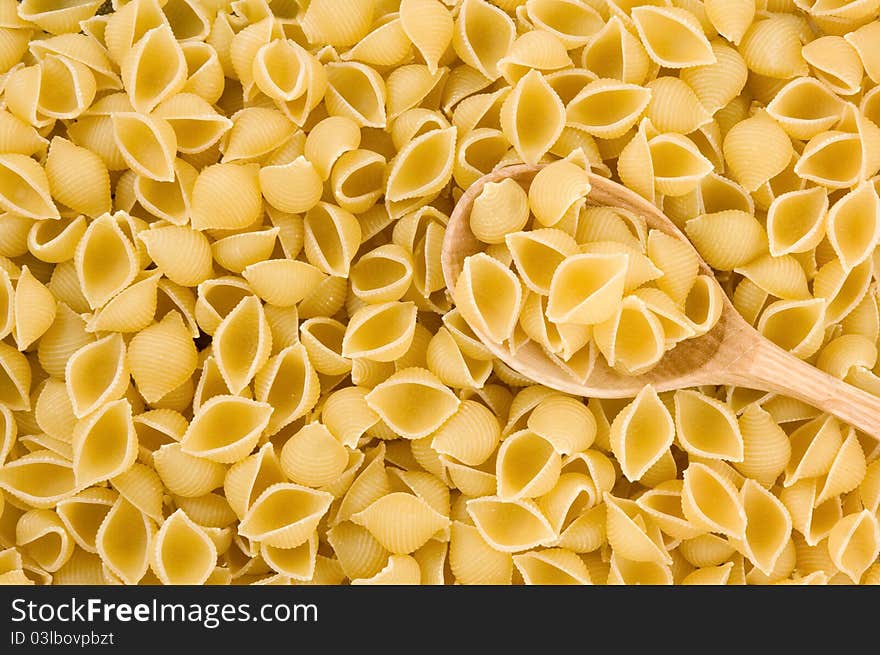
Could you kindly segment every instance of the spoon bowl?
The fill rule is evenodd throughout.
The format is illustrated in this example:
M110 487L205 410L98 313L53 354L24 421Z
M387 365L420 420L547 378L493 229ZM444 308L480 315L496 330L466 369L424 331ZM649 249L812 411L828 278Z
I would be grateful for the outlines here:
M471 324L471 329L494 356L522 375L539 384L575 395L602 398L633 398L647 384L653 385L657 391L704 385L734 385L781 394L798 399L834 416L875 438L880 439L880 398L831 376L780 348L758 332L740 316L726 295L722 291L722 312L715 326L705 334L679 342L654 368L642 375L628 376L615 371L599 356L585 381L579 381L549 358L537 342L528 341L512 355L506 346L495 343ZM542 166L516 165L499 169L479 179L461 196L449 220L442 250L441 262L447 289L454 289L466 258L483 250L485 246L471 233L469 217L474 201L487 183L510 177L526 189ZM590 172L587 205L624 208L645 219L649 228L657 229L690 245L690 241L672 221L647 200L623 186ZM700 258L700 272L718 284L710 267Z

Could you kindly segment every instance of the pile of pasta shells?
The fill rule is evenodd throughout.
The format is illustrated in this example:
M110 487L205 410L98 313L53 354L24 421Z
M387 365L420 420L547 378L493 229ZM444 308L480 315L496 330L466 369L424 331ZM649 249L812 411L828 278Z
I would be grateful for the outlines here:
M671 0L642 4L619 0L343 0L0 0L0 518L0 582L50 584L563 584L880 583L880 451L875 440L795 399L739 387L700 387L612 400L572 397L534 384L492 357L445 286L439 259L448 218L463 190L499 166L563 161L617 180L656 205L682 227L745 319L782 348L853 385L880 394L876 247L880 236L880 3L876 0ZM667 295L682 303L695 283L666 246L654 244L641 216L577 206L553 225L565 237L628 244L653 272L623 296L621 306ZM525 279L507 235L523 228L502 211L484 221L485 266ZM550 289L528 289L540 315ZM546 338L544 331L519 319L526 339ZM546 192L565 194L554 176Z

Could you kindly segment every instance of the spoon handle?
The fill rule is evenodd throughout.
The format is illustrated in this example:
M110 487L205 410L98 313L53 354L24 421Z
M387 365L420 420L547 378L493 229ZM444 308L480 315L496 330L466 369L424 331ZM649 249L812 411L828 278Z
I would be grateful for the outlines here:
M788 353L766 339L756 339L742 349L742 355L730 364L726 371L727 383L778 393L798 399L834 416L872 437L880 441L880 398L834 377Z

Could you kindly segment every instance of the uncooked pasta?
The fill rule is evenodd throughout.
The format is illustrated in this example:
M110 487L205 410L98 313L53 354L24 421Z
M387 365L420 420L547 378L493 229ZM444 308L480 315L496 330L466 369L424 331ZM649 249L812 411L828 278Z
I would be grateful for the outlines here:
M539 353L575 386L603 367L624 378L646 374L717 326L725 302L774 345L836 378L880 396L880 258L880 11L875 3L711 0L663 3L604 0L235 0L124 0L59 3L0 0L0 584L880 584L880 448L871 436L794 398L737 386L662 387L646 384L626 398L584 398L540 385L511 365L519 352ZM478 245L448 288L440 256L453 208L476 183L466 225ZM595 200L594 175L618 182L668 216L683 235L656 229L638 212ZM526 179L496 173L523 163L534 168Z

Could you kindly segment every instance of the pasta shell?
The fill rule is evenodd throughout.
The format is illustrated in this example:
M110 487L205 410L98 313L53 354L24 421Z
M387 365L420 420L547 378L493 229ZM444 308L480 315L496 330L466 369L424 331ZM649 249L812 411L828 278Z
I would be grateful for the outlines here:
M153 453L153 464L163 483L170 492L180 496L189 497L196 497L201 496L222 485L225 477L226 468L220 463L189 454L183 451L180 443L171 443L162 446Z
M367 579L353 579L351 585L414 585L421 584L421 572L418 561L413 557L402 555L390 555L387 564L381 571L371 578Z
M324 279L324 274L314 266L300 261L281 259L269 259L251 264L243 270L242 274L258 296L266 302L279 307L291 307L302 301L305 296L309 294L317 283Z
M277 483L285 482L286 479L276 455L273 446L270 442L261 447L258 452L231 466L226 474L223 486L225 496L230 506L239 518L244 517L248 510L256 499L269 487Z
M685 516L694 524L714 532L718 532L740 540L745 535L747 519L742 500L733 484L702 463L691 462L684 474L684 484L682 494L682 504Z
M301 46L289 39L277 39L262 45L256 53L253 60L253 79L257 87L270 98L287 102L296 100L305 93L310 73L308 66L308 54Z
M443 188L452 176L457 131L455 127L433 130L416 138L404 147L389 165L388 179L386 191L386 196L389 201L396 202L435 194Z
M659 193L669 196L679 196L693 191L712 170L713 164L699 150L695 143L687 137L673 133L668 133L654 137L648 143L654 179L654 186Z
M451 387L474 389L482 388L492 371L491 361L484 358L475 359L470 356L449 330L442 328L429 340L425 362L432 373L438 376L443 383Z
M535 165L540 159L553 145L561 134L565 123L565 106L541 74L533 70L525 74L517 83L502 104L500 115L501 129L520 157L526 164ZM525 118L532 111L538 112L544 119L538 124Z
M640 39L628 31L619 16L612 16L603 27L591 39L583 49L582 60L583 66L601 78L616 79L626 83L643 84L646 80L652 62Z
M509 584L512 577L513 561L510 554L497 551L486 542L475 527L459 521L452 522L449 549L449 564L457 582L464 585L485 584Z
M524 430L508 436L499 447L496 465L496 477L498 481L498 497L504 500L515 500L523 498L533 498L548 493L557 483L561 468L561 458L550 441L528 430Z
M504 501L496 497L486 496L467 501L467 512L483 540L495 550L503 552L515 552L529 549L556 538L551 527L534 502L527 500Z
M316 528L321 518L327 511L333 498L331 494L314 490L291 483L280 483L268 487L255 501L239 525L239 532L244 536L271 546L282 548L294 548L307 541Z
M498 61L498 69L509 83L514 83L530 70L551 71L566 68L571 65L571 60L567 54L565 46L562 41L550 32L542 30L531 30L520 35L511 45L505 57Z
M185 453L221 463L234 463L242 460L251 452L268 424L271 408L268 404L234 396L220 395L212 398L202 404L189 426L181 441L181 447Z
M686 68L681 70L679 78L691 87L707 111L713 114L727 105L737 97L746 85L748 70L746 63L738 51L720 40L714 40L710 44L717 63ZM717 5L725 4L716 2Z
M527 585L577 585L592 584L589 571L583 561L571 551L560 548L554 548L541 551L534 551L513 556L514 563Z
M139 204L152 214L175 225L185 225L188 221L191 209L192 192L198 173L195 168L181 159L177 159L174 164L175 178L173 182L158 182L142 176L138 176L135 181L134 192Z
M313 534L307 542L293 549L283 549L267 546L261 546L260 554L269 566L294 580L307 581L313 579L317 555L317 535Z
M738 210L728 210L711 214L704 214L687 222L685 228L687 235L706 262L716 270L732 270L749 262L762 253L767 246L767 233L755 217ZM719 241L718 234L736 233L740 236L735 243Z
M54 297L48 289L24 265L21 275L16 283L14 300L12 304L14 319L12 332L18 349L24 351L49 330L55 319L56 313L56 302Z
M232 128L220 143L220 148L223 154L221 163L245 163L257 161L270 155L279 148L279 144L285 143L294 135L296 127L282 112L272 109L257 107L247 107L236 113L233 122Z
M737 123L725 136L723 147L725 160L730 169L732 176L748 191L754 191L763 184L784 170L791 160L793 152L790 139L776 122L763 112L759 112L753 117ZM795 167L801 166L801 159Z
M390 19L374 28L365 36L352 46L350 50L341 54L341 60L356 60L372 66L398 66L413 58L412 45L405 33L398 15Z
M589 179L586 171L578 165L565 160L561 160L548 165L535 175L528 192L529 206L538 223L547 227L554 226L567 217L575 215L583 204L590 189Z
M376 305L371 305L359 310L350 319L342 344L342 356L352 358L364 358L382 362L396 360L408 350L412 342L416 321L416 306L412 303L393 302Z
M509 177L497 183L487 183L474 201L469 218L471 230L477 238L486 243L504 243L506 235L521 230L525 225L529 217L528 197L520 185Z
M516 31L513 21L503 11L483 0L468 0L460 6L458 17L455 22L452 37L452 46L460 58L490 80L499 78L498 62L508 51L516 36Z
M846 40L858 53L862 64L870 79L876 83L880 76L880 61L870 47L870 43L880 32L875 23L871 22L864 25L855 30L843 35Z
M650 92L650 102L647 107L647 117L659 132L673 132L683 134L694 132L713 120L710 113L703 106L699 98L687 83L679 79L671 77L661 77L649 83L647 88Z
M224 268L234 273L240 274L246 267L269 259L274 248L280 231L279 227L274 227L261 230L230 235L212 243L211 248L214 259Z
M811 357L821 346L824 339L826 302L821 297L816 299L796 301L778 301L770 304L763 312L757 326L759 332L782 348L803 359Z
M223 320L214 333L213 351L220 371L229 389L234 393L240 392L267 361L271 352L271 335L262 306L254 296L247 296Z
M154 111L154 115L165 121L172 129L175 135L176 146L182 153L193 154L205 151L216 143L234 125L231 120L217 113L207 101L192 93L183 92L175 95L161 103Z
M631 481L639 480L662 456L672 444L675 434L675 426L671 415L651 386L646 386L633 401L622 410L613 421L609 437L612 451L620 464L624 476Z
M73 435L73 468L78 486L83 488L124 473L135 462L137 455L137 436L132 422L131 407L126 399L108 402L95 412L81 419L76 425Z
M384 192L384 177L386 169L386 160L381 154L366 150L356 150L342 155L334 166L331 177L331 185L334 199L342 207L354 213L362 213L372 208Z
M121 62L121 77L133 106L138 112L149 113L162 101L172 96L184 87L187 77L187 67L182 49L169 26L160 26L146 32L128 52Z
M37 353L40 364L47 373L59 378L63 378L66 365L71 355L81 347L93 341L93 337L85 329L85 323L80 316L63 303L58 303L54 322L43 335L38 344ZM11 401L7 396L3 402Z
M686 390L678 390L675 394L675 408L676 430L679 441L684 449L691 454L702 458L726 460L733 462L742 462L744 457L743 437L741 433L735 416L727 405L697 392Z
M604 138L616 138L622 136L637 123L648 106L652 96L651 89L632 84L628 84L608 79L601 79L590 83L567 104L566 111L567 123L592 135Z
M460 404L458 399L430 372L420 368L410 368L399 371L373 389L366 397L369 406L394 432L407 439L417 439L432 433L456 412Z
M631 15L636 28L648 54L656 63L669 68L682 68L701 65L713 64L716 60L709 43L694 15L684 9L646 6L633 8Z
M620 304L611 318L594 326L593 331L594 342L610 366L615 367L629 375L635 375L648 370L657 364L665 351L665 338L660 320L648 309L643 300L635 296L627 296Z
M103 521L116 501L117 494L107 488L91 488L81 492L75 496L61 500L56 507L56 511L67 531L78 546L87 552L92 553L97 553L96 545L97 533Z
M748 520L743 543L745 547L745 555L756 567L767 575L771 574L790 539L792 524L791 519L786 508L775 496L753 480L747 480L740 491L745 512Z
M196 286L211 276L213 272L210 244L203 234L185 226L168 225L142 231L137 236L145 245L150 257L169 280L183 286Z
M15 541L17 548L21 549L23 553L33 558L39 566L48 572L54 572L61 568L72 555L75 545L57 514L51 510L43 509L35 509L24 513L19 519L15 526Z
M739 50L751 70L758 74L780 79L788 79L799 76L806 75L809 69L801 53L802 46L796 22L783 15L776 15L753 22L741 39Z
M46 173L52 195L60 202L78 212L95 217L109 211L111 207L109 175L102 159L85 148L81 148L60 137L55 137L51 143L46 164Z
M819 134L809 141L795 166L795 173L803 178L830 188L842 188L856 185L861 172L863 156L861 142L857 134L832 130ZM829 162L836 162L832 167ZM839 164L845 162L844 166Z
M162 523L151 545L151 565L157 576L164 584L184 584L195 585L204 584L213 571L217 561L217 550L214 543L201 527L192 521L182 509L178 509Z
M813 188L781 194L774 199L767 214L767 229L770 251L773 256L779 256L796 252L806 252L818 245L825 233L828 204L827 192L821 187Z
M268 203L281 211L291 213L299 213L307 211L316 205L320 199L323 191L323 183L313 164L301 156L286 165L267 166L260 169L259 176L261 190Z
M330 116L317 123L307 135L304 152L305 156L314 166L323 180L329 179L334 164L343 153L357 149L360 144L361 138L360 125L354 120L344 116Z
M603 26L602 17L596 9L588 4L567 0L532 0L525 3L525 12L530 21L535 27L549 32L558 38L564 44L567 49L575 48L585 45L593 35L597 33Z
M136 463L119 475L113 477L110 481L114 488L134 506L148 516L157 521L163 520L163 495L164 489L160 478L154 470L142 464Z
M308 261L330 276L347 277L353 260L361 240L361 232L360 225L354 215L338 206L323 202L319 203L307 212L305 219L305 250Z
M238 229L247 227L259 220L262 210L262 200L258 177L258 166L254 164L224 164L212 165L202 170L196 180L192 194L191 223L194 229Z
M324 101L330 116L338 116L351 119L361 127L385 127L387 119L385 107L387 98L385 82L375 70L364 64L353 62L328 64L325 69L327 74L327 89Z
M285 443L280 455L280 464L287 477L295 483L311 487L323 487L331 483L341 475L348 463L348 453L344 447L322 423L315 422L307 425L296 433Z
M733 2L725 2L721 0L709 0L705 6L707 17L715 29L726 39L737 46L754 19L756 8L755 0L737 0Z
M532 412L527 422L528 429L549 441L559 453L565 455L585 450L591 446L597 429L595 419L583 403L577 400L562 396L552 396L541 401Z
M114 112L111 116L116 144L122 157L131 169L139 175L161 182L174 182L174 165L177 142L175 132L167 121L155 115L147 115L134 112Z
M353 580L372 577L381 571L389 558L389 554L373 537L365 528L347 521L333 526L328 532L327 540L333 548L346 575Z
M564 263L568 266L574 266L573 258L577 251L577 245L572 237L558 229L546 228L509 234L504 238L521 279L530 289L539 294L549 294L555 274ZM557 322L564 323L575 322L561 317L564 309L558 313L560 318L553 317Z
M0 155L0 207L18 216L36 219L59 219L60 215L50 195L50 186L46 173L38 163L25 155L10 153Z
M767 106L767 112L792 138L809 139L833 127L842 116L842 105L840 99L823 84L812 77L798 77L784 86Z
M847 273L839 259L833 259L819 269L813 281L813 295L826 299L826 313L825 318L826 324L835 323L848 314L863 298L869 286L872 265L869 259L863 262Z
M496 260L482 253L467 258L453 294L461 314L473 328L497 343L504 341L512 334L517 321L522 301L522 290L519 282L513 273ZM492 298L485 296L481 289L493 288Z
M880 238L880 200L872 184L863 184L836 201L827 216L827 237L844 269L849 270L868 258L873 252L875 246Z
M855 583L859 582L863 574L876 558L877 554L880 549L880 528L874 515L866 510L857 513L848 515L840 520L831 531L828 537L828 551L835 565Z
M79 216L72 220L50 221L38 221L34 223L28 233L28 250L41 261L49 263L59 263L73 258L77 244L85 232L87 225L85 217Z
M169 312L161 321L141 331L133 337L129 344L127 357L132 376L139 392L149 404L155 402L174 390L190 378L197 366L198 354L190 334L178 312Z
M224 83L223 69L216 50L206 43L198 41L189 41L181 44L187 67L187 80L181 92L198 95L210 103L216 102L222 94Z
M802 479L827 474L832 464L833 460L843 443L838 423L832 416L820 416L800 427L791 434L792 455L785 469L785 478L784 485L787 487Z
M126 584L137 584L147 572L149 561L149 554L154 536L155 528L147 517L124 499L120 497L114 504L99 528L96 539L96 549L104 564Z
M743 275L768 293L783 299L797 300L809 297L805 272L794 257L790 255L774 258L769 255L763 255L745 265L735 268L735 272Z
M408 38L422 56L432 73L437 70L438 62L452 42L454 28L452 16L443 4L436 0L402 0L400 7L400 15L401 25Z
M828 35L818 38L805 45L802 49L802 55L804 59L812 68L817 78L827 84L830 89L840 95L852 95L860 90L864 70L857 50L841 36Z
M126 360L126 348L120 334L112 334L97 341L88 343L75 351L67 362L64 376L72 406L77 418L83 418L108 402L118 399L124 394L129 382L129 371Z
M643 516L638 505L633 501L614 497L606 493L604 497L607 508L606 521L606 530L608 542L615 554L633 561L669 564L671 560L664 546L659 528Z
M339 0L320 0L312 5L311 3L302 18L302 27L310 42L316 43L321 42L336 47L348 46L357 43L367 34L373 14L373 5L353 6Z

